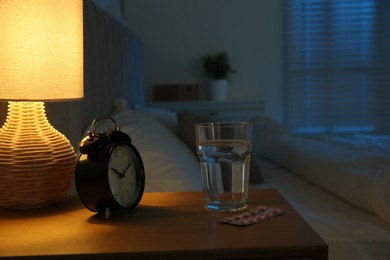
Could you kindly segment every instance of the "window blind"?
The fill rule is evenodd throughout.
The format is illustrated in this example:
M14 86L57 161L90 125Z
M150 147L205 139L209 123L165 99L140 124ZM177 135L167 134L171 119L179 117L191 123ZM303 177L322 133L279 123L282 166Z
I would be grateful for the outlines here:
M390 1L386 0L287 0L286 5L286 94L286 125L292 133L319 133L330 132L335 133L358 132L390 132L390 8Z

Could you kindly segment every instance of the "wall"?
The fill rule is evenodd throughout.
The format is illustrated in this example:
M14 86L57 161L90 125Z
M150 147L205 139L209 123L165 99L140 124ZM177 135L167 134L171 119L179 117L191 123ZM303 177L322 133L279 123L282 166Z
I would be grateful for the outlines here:
M132 30L140 35L144 45L146 95L150 101L152 94L152 86L156 84L176 83L180 84L204 82L199 58L204 55L221 51L228 52L232 64L238 71L233 77L229 88L228 99L235 100L245 100L262 99L266 101L266 113L280 121L282 116L282 0L163 0L127 0L123 1L124 19Z

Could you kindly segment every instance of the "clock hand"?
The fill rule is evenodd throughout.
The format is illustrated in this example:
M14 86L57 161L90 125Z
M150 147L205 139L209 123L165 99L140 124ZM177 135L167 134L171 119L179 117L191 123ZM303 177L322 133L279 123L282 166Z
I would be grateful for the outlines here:
M125 177L125 174L124 173L120 173L119 171L112 167L110 168L117 174L119 178L121 178Z
M133 163L133 161L129 162L131 163L128 163L127 167L125 169L122 173L123 177L124 177L126 172Z

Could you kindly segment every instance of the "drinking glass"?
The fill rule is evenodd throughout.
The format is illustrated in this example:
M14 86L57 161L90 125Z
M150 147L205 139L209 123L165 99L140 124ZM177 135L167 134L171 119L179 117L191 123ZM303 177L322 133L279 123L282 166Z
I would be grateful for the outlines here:
M206 209L219 212L232 212L241 210L247 207L249 180L249 170L251 149L252 133L252 123L248 122L207 122L195 124L195 133L197 152L200 162L203 187L204 197L204 205Z

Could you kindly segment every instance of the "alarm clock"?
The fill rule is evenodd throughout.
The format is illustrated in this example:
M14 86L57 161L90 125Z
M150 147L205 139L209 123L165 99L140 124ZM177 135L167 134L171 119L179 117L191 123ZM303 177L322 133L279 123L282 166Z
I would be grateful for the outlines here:
M120 131L116 124L115 120L111 118L101 118L93 120L91 129L79 144L79 148L80 154L77 162L75 174L75 183L77 192L80 199L86 208L94 212L104 213L107 220L112 210L130 210L135 208L139 203L143 195L145 182L145 176L143 163L140 155L136 148L133 146L131 138L125 133ZM103 119L108 119L112 121L112 130L96 133L96 127L97 121Z

